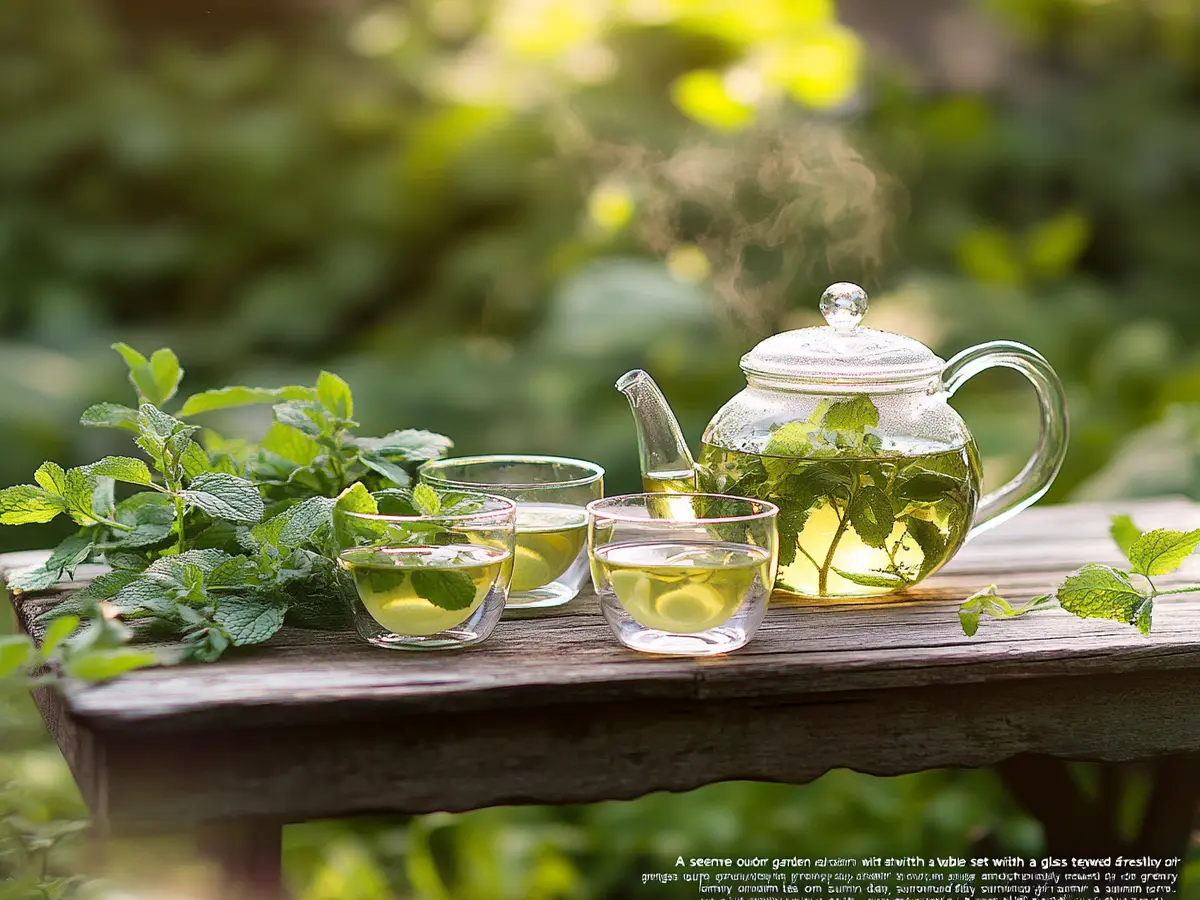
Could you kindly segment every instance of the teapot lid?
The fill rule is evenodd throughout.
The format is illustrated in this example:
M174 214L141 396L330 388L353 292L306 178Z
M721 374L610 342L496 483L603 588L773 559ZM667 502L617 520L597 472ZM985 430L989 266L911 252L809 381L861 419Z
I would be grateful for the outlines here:
M767 338L742 357L740 365L744 373L787 381L830 385L864 385L914 381L939 375L946 363L922 343L910 337L863 327L859 324L868 311L868 296L861 287L850 283L837 283L827 287L820 300L820 308L828 325L783 332Z

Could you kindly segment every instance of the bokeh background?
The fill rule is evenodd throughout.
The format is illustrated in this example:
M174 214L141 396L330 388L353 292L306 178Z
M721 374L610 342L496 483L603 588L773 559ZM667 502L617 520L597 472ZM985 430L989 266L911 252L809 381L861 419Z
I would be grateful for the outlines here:
M612 493L637 485L633 424L613 379L635 365L653 372L694 442L715 408L739 388L738 356L770 332L816 323L819 292L832 280L859 281L873 294L868 324L917 336L946 356L983 339L1010 338L1037 346L1055 365L1070 393L1074 443L1049 501L1200 492L1200 7L1192 0L256 0L4 0L0 5L0 484L22 483L44 458L75 465L97 459L121 437L77 426L82 408L129 392L112 341L176 349L188 371L184 394L228 383L306 383L324 366L349 379L366 432L413 426L449 433L463 452L534 451L589 457L607 466ZM1041 835L987 772L937 772L886 781L838 771L807 787L734 784L626 803L289 828L287 874L300 900L639 897L638 873L677 852L857 854L985 849L1037 853ZM87 861L73 833L83 812L62 763L26 703L0 705L0 817L59 872ZM1013 373L986 373L955 399L980 442L991 484L1016 472L1035 442L1033 394ZM48 545L59 535L50 527L0 530L0 550ZM255 437L265 424L257 411L228 418L222 428Z

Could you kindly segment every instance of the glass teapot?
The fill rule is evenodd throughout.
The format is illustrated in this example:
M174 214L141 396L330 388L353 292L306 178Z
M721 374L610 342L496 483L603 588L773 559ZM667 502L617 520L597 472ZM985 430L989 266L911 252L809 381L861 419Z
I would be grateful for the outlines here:
M995 341L964 350L947 363L913 338L862 327L869 299L859 286L841 282L826 289L819 304L828 325L784 332L765 339L740 360L748 386L720 409L705 430L698 463L692 458L674 415L654 380L641 369L626 373L616 385L629 399L637 425L644 490L663 493L716 492L769 500L779 505L780 559L777 592L825 600L890 594L919 582L945 564L969 538L1017 514L1045 494L1062 465L1068 443L1068 420L1063 386L1048 362L1036 351L1015 342ZM1034 384L1040 407L1040 436L1036 450L1020 474L994 492L981 496L981 467L974 439L948 400L971 377L992 366L1016 369Z

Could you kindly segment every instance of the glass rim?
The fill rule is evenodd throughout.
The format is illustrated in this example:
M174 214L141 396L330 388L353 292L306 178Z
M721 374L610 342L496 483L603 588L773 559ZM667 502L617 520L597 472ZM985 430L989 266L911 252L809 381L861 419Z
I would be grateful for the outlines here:
M490 486L512 489L562 488L585 486L592 484L604 477L606 471L599 464L585 460L565 457L529 454L493 454L458 457L451 457L427 461L418 468L418 475L426 475L439 485L467 488ZM490 463L556 464L574 466L589 473L580 477L556 481L530 482L493 482L463 481L444 477L437 473L437 469L455 466L476 466Z
M648 522L667 524L703 524L741 522L760 520L777 517L780 508L770 501L732 495L701 492L684 493L638 492L593 500L585 506L590 518L601 518L619 521L643 523ZM661 500L675 497L694 498L703 498L738 501L763 507L759 512L742 515L711 517L697 517L686 519L673 517L648 519L642 516L625 515L615 512L604 511L600 509L603 504L652 499Z
M498 504L499 508L487 509L466 513L404 515L394 514L372 513L334 509L334 513L359 519L373 521L402 523L409 522L455 522L501 516L510 517L515 523L516 502L504 496L476 491L459 491L454 492L493 501Z

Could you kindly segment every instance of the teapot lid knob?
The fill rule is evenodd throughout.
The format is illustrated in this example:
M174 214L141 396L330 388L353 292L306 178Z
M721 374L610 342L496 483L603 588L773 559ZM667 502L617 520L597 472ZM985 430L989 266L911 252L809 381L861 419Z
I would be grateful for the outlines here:
M866 291L854 283L840 282L829 286L822 295L820 301L820 309L829 326L839 333L846 334L852 333L867 313L869 304Z

